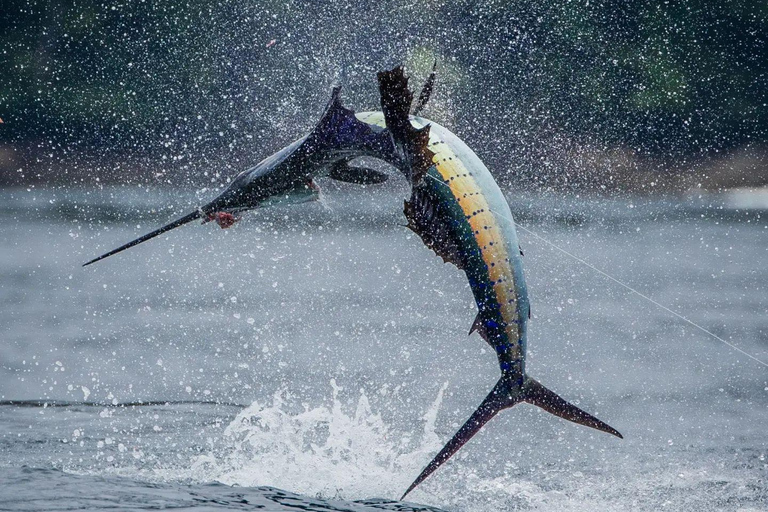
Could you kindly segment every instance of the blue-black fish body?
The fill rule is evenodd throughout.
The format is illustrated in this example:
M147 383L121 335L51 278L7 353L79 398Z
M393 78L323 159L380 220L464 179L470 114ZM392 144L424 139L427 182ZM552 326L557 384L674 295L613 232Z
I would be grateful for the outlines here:
M465 271L478 308L478 316L473 326L497 353L502 371L510 375L525 375L526 326L529 316L529 304L519 249L519 242L507 201L487 168L472 150L452 132L436 123L420 117L412 117L411 122L418 128L430 126L429 150L433 153L433 165L429 169L406 207L406 214L411 228L440 256ZM361 121L381 127L385 126L383 112L364 112L356 115Z
M477 331L496 353L501 373L498 383L467 421L421 473L405 493L410 491L446 461L500 411L522 402L531 403L565 419L621 437L618 431L566 401L527 375L525 361L530 308L517 235L507 201L488 169L469 147L447 129L426 119L410 115L413 97L401 67L378 74L383 111L355 113L341 104L337 87L322 118L311 132L235 178L228 188L212 201L178 220L90 261L87 265L133 246L197 218L216 219L223 228L234 222L232 214L280 202L308 200L318 196L314 178L324 176L359 183L379 183L387 177L383 173L350 165L355 158L366 156L381 159L401 170L411 184L411 195L403 207L409 226L436 253L465 272L479 312L470 332ZM426 87L415 108L424 107L429 95ZM427 84L430 90L434 80L432 76Z
M489 171L476 155L457 137L441 126L409 115L412 98L402 67L378 74L384 123L391 133L398 157L410 167L404 171L411 181L412 193L405 205L405 213L411 228L438 254L465 271L478 308L478 316L473 326L496 351L502 376L492 391L454 436L432 460L407 490L404 497L446 461L500 411L522 402L531 403L565 419L621 437L618 431L566 401L527 375L525 366L527 321L530 311L517 235L507 201Z

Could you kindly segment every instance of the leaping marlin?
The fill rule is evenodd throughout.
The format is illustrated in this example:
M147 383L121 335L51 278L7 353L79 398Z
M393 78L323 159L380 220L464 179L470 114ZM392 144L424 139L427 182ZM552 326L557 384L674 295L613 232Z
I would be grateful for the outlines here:
M403 206L408 225L436 254L465 272L479 311L469 333L476 332L495 350L501 372L499 381L474 413L425 468L406 491L403 498L452 456L501 410L526 402L567 420L621 437L617 430L568 402L526 374L525 365L528 323L530 310L517 234L506 199L487 168L469 147L450 131L436 123L415 115L427 103L434 81L434 68L415 106L402 66L378 74L382 111L355 113L341 105L339 88L334 89L331 100L323 116L312 132L238 176L220 196L186 216L86 263L88 265L198 218L217 221L221 227L230 227L242 212L278 202L310 200L318 195L313 179L322 176L358 183L378 183L387 179L384 173L350 165L351 160L363 156L378 158L398 168L411 183L411 195Z

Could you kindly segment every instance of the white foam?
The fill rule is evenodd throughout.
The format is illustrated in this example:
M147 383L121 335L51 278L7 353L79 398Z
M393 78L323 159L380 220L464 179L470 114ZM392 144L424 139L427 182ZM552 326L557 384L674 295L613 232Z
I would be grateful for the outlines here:
M372 411L368 398L362 390L354 410L346 411L339 397L340 387L332 379L333 399L331 406L305 407L303 411L292 412L292 404L286 402L284 391L275 393L271 404L254 403L239 413L224 431L224 447L205 455L197 457L192 466L193 479L216 480L229 485L250 486L274 486L303 494L328 498L360 499L376 496L397 498L410 483L442 445L435 431L435 421L447 384L443 386L424 416L424 430L419 436L397 435L378 414Z

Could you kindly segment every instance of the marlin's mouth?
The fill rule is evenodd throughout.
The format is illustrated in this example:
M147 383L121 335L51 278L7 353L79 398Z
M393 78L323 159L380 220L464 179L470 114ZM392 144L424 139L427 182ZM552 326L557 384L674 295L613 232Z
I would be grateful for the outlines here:
M223 229L231 228L234 224L242 219L241 215L237 215L226 211L220 211L218 212L213 212L207 213L202 223L205 224L209 222L214 221Z

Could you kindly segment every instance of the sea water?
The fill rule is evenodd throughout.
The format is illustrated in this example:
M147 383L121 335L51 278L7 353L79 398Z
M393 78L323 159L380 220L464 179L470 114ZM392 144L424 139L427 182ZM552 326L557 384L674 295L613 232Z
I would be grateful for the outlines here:
M477 335L467 336L476 309L462 273L433 254L402 225L403 187L358 188L326 184L325 203L255 211L230 230L192 224L84 269L80 264L192 209L216 193L134 188L75 189L6 189L0 197L0 510L47 510L180 508L290 510L559 510L764 510L768 505L768 369L524 232L520 232L533 315L529 331L528 373L623 433L624 440L571 424L525 404L501 413L453 458L409 495L410 506L396 500L477 406L499 377L494 354ZM583 198L573 194L524 194L509 190L510 206L520 224L765 362L768 358L768 211L729 204L726 196Z

